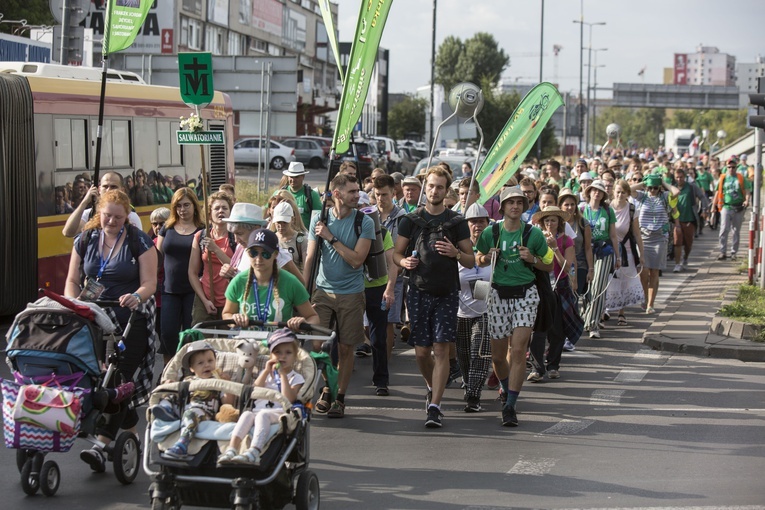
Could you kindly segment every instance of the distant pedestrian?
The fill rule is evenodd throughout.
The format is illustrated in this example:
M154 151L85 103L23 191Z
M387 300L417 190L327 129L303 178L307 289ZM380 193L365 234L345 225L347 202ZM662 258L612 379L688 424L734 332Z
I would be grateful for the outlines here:
M738 171L738 159L733 155L726 163L727 173L720 178L715 197L715 202L721 215L721 224L719 236L719 250L718 261L727 259L728 235L732 230L732 243L730 255L734 261L737 257L740 240L740 232L746 207L748 207L752 190L752 185L743 174Z

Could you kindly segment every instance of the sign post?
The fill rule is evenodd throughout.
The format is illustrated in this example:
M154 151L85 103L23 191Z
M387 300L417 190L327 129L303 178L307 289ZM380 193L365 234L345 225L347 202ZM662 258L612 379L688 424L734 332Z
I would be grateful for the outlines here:
M212 101L214 93L213 81L212 58L211 52L204 53L178 53L180 88L181 97L184 102L195 109L196 116L202 120L198 112ZM215 132L195 130L193 131L177 131L177 140L179 144L200 144L201 174L203 198L203 210L207 213L208 184L204 146L211 144L223 144L223 132ZM212 252L208 249L209 300L215 302L212 268ZM208 214L206 214L207 241L213 242L212 224ZM200 250L204 252L204 247L200 245Z

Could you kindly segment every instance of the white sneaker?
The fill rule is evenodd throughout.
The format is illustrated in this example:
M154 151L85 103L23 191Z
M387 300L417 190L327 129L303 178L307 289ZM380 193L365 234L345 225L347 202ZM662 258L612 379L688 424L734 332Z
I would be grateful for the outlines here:
M674 267L673 271L674 273L678 273L682 271L683 270L683 266L680 264L676 264Z
M589 333L589 338L594 339L600 339L601 337L601 336L599 332L600 331L594 330Z
M683 269L687 269L688 267L688 259L683 259L682 264Z
M563 350L567 352L571 352L575 350L575 345L568 340L565 340L563 348Z

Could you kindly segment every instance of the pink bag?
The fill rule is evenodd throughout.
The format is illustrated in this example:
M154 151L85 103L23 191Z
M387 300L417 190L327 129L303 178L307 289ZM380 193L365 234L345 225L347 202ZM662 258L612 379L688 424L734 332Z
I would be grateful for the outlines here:
M78 433L82 406L80 398L73 392L58 386L52 386L35 384L21 386L14 408L14 420L18 422L32 424L52 431L56 431L66 435L72 435Z

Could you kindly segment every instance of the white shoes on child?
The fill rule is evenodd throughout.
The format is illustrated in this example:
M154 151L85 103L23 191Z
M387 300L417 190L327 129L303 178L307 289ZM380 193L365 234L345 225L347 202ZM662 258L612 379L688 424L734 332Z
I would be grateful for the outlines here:
M254 447L247 450L242 454L238 454L234 448L228 448L224 453L220 455L217 461L218 465L235 464L247 464L256 466L260 464L260 451Z

